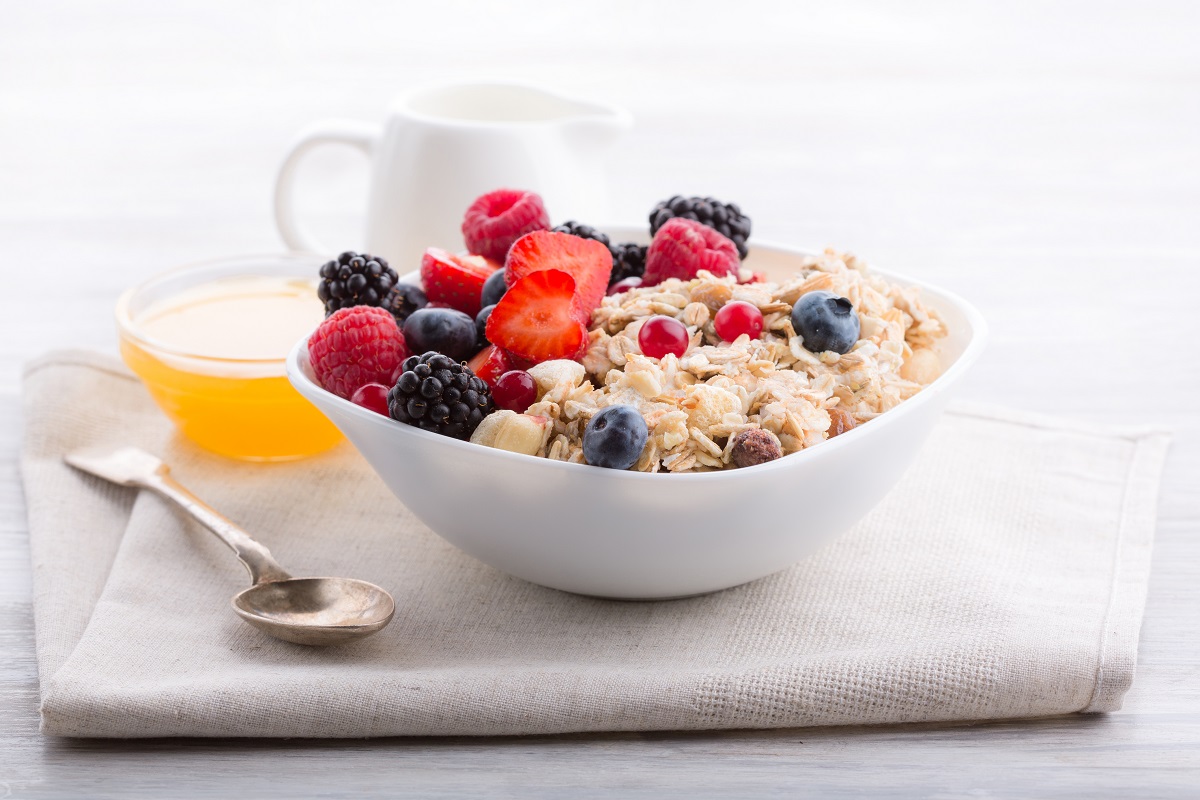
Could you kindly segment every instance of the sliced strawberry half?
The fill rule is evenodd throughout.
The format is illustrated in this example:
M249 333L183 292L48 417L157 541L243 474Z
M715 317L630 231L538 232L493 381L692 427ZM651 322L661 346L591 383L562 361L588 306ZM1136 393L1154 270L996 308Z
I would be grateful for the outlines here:
M554 359L574 359L581 356L587 342L587 330L575 313L576 282L570 273L557 269L536 270L516 280L496 305L487 322L486 334L489 341L519 357L536 363Z
M505 350L494 345L489 345L469 361L467 365L473 372L490 386L494 386L496 380L504 373L518 368L514 357Z
M420 273L423 287L430 304L443 304L474 317L481 310L481 296L484 283L497 268L496 264L479 255L456 255L439 248L427 248L421 262Z
M536 231L523 236L513 244L508 253L505 264L507 284L511 287L518 281L535 272L547 270L560 270L572 276L575 282L575 300L572 311L575 318L586 325L590 320L591 313L600 304L606 293L613 265L611 250L600 242L564 233L548 231Z

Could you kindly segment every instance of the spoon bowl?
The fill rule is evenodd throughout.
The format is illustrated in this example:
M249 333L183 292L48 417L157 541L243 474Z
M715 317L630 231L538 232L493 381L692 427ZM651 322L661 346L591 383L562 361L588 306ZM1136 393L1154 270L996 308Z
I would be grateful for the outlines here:
M331 645L345 643L379 631L392 619L395 609L393 598L384 590L369 582L348 578L323 577L319 578L295 578L256 584L237 594L231 601L234 611L246 622L277 638L303 645Z

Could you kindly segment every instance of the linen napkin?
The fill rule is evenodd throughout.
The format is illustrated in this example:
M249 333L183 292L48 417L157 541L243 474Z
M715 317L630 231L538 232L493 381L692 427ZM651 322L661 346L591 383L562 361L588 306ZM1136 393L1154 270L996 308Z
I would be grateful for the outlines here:
M1155 431L1115 429L960 406L947 413L903 481L860 524L813 556L783 572L731 590L689 599L657 602L607 601L562 593L504 575L453 548L411 517L348 443L321 457L286 464L245 464L206 454L179 437L136 380L110 357L60 351L28 365L25 380L25 436L22 459L34 570L34 601L43 729L48 734L99 737L200 736L328 737L531 734L579 731L754 728L1027 717L1115 710L1132 681L1167 437ZM134 444L162 456L179 479L262 541L294 573L361 577L391 590L399 607L392 625L373 637L343 648L314 649L276 641L238 620L228 599L249 583L243 569L220 542L150 493L115 487L64 466L63 453L98 444Z

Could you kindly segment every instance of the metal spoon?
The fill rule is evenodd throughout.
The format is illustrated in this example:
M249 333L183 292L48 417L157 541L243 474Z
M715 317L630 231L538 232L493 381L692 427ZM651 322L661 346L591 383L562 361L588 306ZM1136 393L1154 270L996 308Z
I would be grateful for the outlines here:
M113 449L80 450L65 456L66 464L119 485L146 488L177 504L231 548L250 573L253 585L232 598L231 604L235 612L247 622L274 637L303 645L334 645L353 641L381 630L392 619L395 608L393 597L383 589L366 581L336 577L294 578L275 561L268 549L202 501L169 475L169 467L155 456L131 446Z

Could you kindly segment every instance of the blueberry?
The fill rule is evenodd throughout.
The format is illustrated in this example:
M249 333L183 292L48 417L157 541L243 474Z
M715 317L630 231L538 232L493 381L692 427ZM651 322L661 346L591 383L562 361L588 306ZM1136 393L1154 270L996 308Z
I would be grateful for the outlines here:
M640 412L628 405L613 405L605 408L595 414L585 428L582 442L584 455L588 464L601 467L624 470L636 464L640 457L648 437L647 425Z
M505 278L505 269L502 268L495 271L484 283L481 296L481 303L484 307L497 303L505 293L507 289Z
M803 339L803 346L811 352L833 351L842 354L848 352L858 340L860 332L860 320L849 300L827 291L812 291L800 297L793 307L791 317L793 328Z
M479 349L486 347L490 343L487 339L486 334L486 327L487 321L496 305L492 304L490 305L485 305L475 317L475 323L477 334L477 339L476 344Z
M438 351L456 362L467 360L477 352L475 324L471 317L460 311L444 308L422 308L412 313L404 322L403 331L408 349L413 352Z

